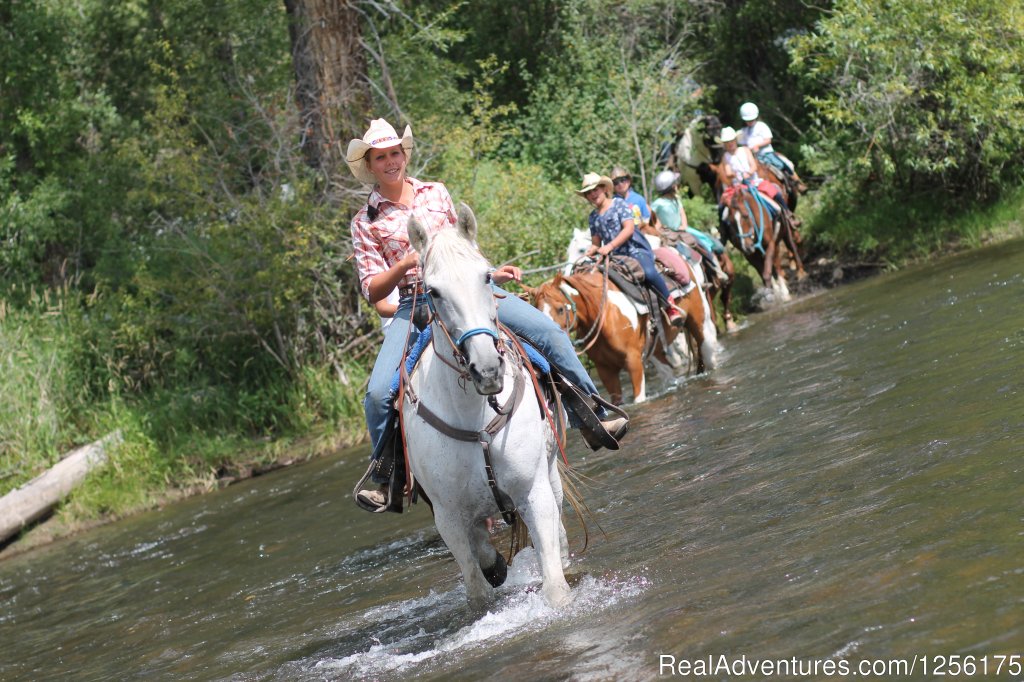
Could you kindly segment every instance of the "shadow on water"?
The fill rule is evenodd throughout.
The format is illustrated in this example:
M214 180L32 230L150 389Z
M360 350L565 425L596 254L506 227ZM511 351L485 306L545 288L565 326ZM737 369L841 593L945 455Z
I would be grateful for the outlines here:
M421 505L403 516L359 513L348 495L364 464L365 448L268 476L95 531L0 564L0 679L101 679L143 677L186 679L461 679L498 678L628 680L657 678L662 655L695 660L708 656L839 661L939 655L990 656L1024 654L1024 519L1022 515L1024 428L1024 243L1016 242L810 296L762 316L728 339L725 365L631 408L635 424L624 451L590 453L574 440L570 454L604 534L592 531L590 549L572 561L573 604L556 614L538 594L539 572L530 549L518 558L488 615L470 616L458 572Z

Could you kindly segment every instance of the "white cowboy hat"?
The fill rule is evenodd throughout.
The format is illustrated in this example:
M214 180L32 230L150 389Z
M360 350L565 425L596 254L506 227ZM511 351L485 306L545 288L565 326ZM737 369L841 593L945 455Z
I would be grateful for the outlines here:
M401 139L395 130L385 119L374 119L361 139L352 139L349 144L346 156L346 162L353 175L364 184L373 185L377 181L367 167L364 159L369 149L380 149L392 147L401 144L408 158L414 143L411 127L407 125Z
M722 144L736 140L737 134L734 128L730 126L725 126L721 131L719 136L715 138L716 143Z
M604 184L609 192L613 191L613 184L610 178L591 172L584 175L581 188L575 192L579 195L583 196L595 188Z

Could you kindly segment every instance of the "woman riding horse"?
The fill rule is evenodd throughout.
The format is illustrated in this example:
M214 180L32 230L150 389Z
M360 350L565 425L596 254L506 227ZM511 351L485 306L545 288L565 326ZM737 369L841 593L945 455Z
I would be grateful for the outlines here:
M651 205L662 229L674 235L679 235L683 244L699 253L708 266L708 279L714 281L714 288L720 291L724 310L724 318L727 332L736 327L730 308L731 286L735 271L734 266L724 246L721 241L689 225L683 205L677 191L679 174L667 170L659 173L655 178L655 188L659 195ZM714 292L709 290L709 300Z
M608 177L589 172L584 176L581 189L576 193L585 198L594 208L588 218L589 227L593 242L586 255L591 256L598 254L602 256L613 254L632 257L639 262L643 269L645 283L656 291L670 323L675 326L681 327L685 321L679 309L674 303L672 297L663 279L656 269L654 255L650 245L636 228L632 210L619 196L613 196L613 183Z
M757 160L777 171L777 174L773 172L788 188L793 196L790 208L795 210L797 194L806 192L807 188L796 173L791 161L774 150L773 143L773 135L771 130L765 122L759 118L759 108L752 102L746 102L740 106L740 117L744 122L744 126L738 133L738 143L750 149Z
M725 178L721 200L723 204L728 202L727 194L736 190L740 187L746 187L760 194L758 200L762 199L769 210L779 221L781 234L794 259L799 279L805 279L806 275L797 247L796 219L786 203L782 188L777 184L761 177L758 172L760 166L749 148L738 146L738 136L735 130L727 126L722 132L720 140L724 146L723 166Z
M375 460L381 455L392 410L391 383L409 344L417 337L410 329L414 296L423 294L419 268L419 254L411 247L407 227L410 218L415 215L430 235L456 226L457 218L449 193L442 183L423 182L408 176L406 172L414 140L409 126L400 138L394 128L383 119L375 119L360 139L351 139L346 156L348 167L356 178L373 188L365 204L352 219L351 230L355 260L362 294L374 305L398 288L399 302L393 321L387 329L368 383L364 407ZM503 324L535 345L569 381L588 395L597 395L597 389L576 355L570 340L551 320L517 297L505 293L497 286L512 280L521 281L521 270L506 264L490 273L490 280L499 299L498 315ZM617 442L628 430L628 420L622 417L610 418L599 404L594 411L601 419L601 424ZM386 481L375 480L382 489L360 491L359 498L369 507L382 508L387 502Z

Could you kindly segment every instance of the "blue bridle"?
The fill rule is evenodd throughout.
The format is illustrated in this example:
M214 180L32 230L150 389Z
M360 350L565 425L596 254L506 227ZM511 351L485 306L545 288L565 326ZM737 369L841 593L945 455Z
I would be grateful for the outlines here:
M497 332L489 328L477 327L469 330L465 332L456 340L455 345L461 349L465 341L473 336L483 334L489 335L497 341L500 338Z

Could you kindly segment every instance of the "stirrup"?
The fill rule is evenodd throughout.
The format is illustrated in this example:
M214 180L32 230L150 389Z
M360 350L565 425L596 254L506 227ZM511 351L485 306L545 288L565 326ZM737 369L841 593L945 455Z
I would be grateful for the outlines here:
M565 404L582 422L581 431L586 442L593 450L603 447L613 450L619 449L619 439L628 431L629 417L625 411L595 394L587 396L577 387L571 384L563 377L557 373L552 373L555 385L563 397ZM591 399L598 405L627 420L625 426L618 434L611 434L607 431L589 403Z
M371 460L366 471L356 484L352 492L355 502L360 508L373 513L390 512L403 513L403 494L406 478L404 453L396 423L390 423L383 437L391 441L384 446L379 458ZM374 476L377 480L387 480L383 484L373 481ZM384 499L382 505L376 495L382 495Z

